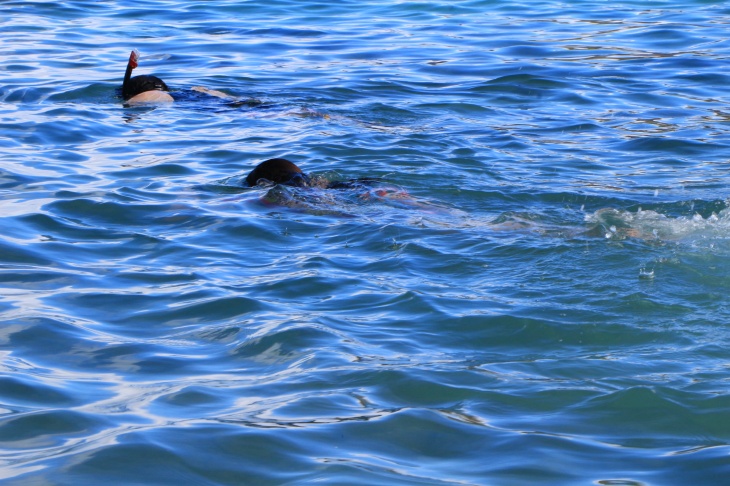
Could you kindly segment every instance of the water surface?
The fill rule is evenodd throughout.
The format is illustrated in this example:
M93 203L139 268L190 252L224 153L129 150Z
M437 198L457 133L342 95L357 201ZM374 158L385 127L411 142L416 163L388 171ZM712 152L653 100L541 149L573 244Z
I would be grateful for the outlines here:
M386 484L613 485L722 484L730 465L728 288L730 264L728 39L729 10L723 2L529 2L303 1L4 2L0 8L3 64L0 68L0 353L0 475L6 484ZM272 157L287 157L312 174L330 180L382 177L370 191L245 187L240 182L257 163ZM142 51L139 72L159 75L180 99L172 106L124 108L118 89L131 48ZM221 90L244 103L232 105L216 98L185 97L197 85Z

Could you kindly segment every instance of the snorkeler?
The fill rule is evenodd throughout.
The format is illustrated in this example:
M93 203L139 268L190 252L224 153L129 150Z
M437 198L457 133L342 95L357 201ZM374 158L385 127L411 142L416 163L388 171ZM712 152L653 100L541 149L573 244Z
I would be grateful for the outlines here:
M266 160L255 167L245 178L245 183L251 187L275 185L265 198L266 204L272 204L313 209L309 207L309 201L316 201L318 196L324 195L319 189L339 189L347 191L363 202L374 202L379 201L398 206L411 209L415 208L428 210L437 209L434 205L429 204L412 197L402 188L385 183L381 177L367 177L332 181L322 176L311 176L305 173L295 163L283 158L275 158ZM275 186L288 186L296 188L293 192L279 189ZM314 194L308 190L303 192L298 189L314 189Z
M164 81L158 77L153 75L140 75L131 77L132 71L137 68L140 55L139 51L135 49L131 51L122 85L122 95L126 105L134 105L156 103L167 103L175 101L173 96L169 93L170 89ZM210 89L200 86L193 86L190 90L211 96L228 100L231 106L240 106L242 105L253 106L260 104L259 100L239 100L232 96L217 90Z

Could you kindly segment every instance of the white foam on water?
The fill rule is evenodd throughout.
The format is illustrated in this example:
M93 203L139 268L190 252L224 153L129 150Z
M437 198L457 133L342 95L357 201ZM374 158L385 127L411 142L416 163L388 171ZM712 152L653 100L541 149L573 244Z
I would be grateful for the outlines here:
M633 211L611 208L604 208L584 216L587 222L599 225L605 230L605 238L610 239L620 239L633 238L698 245L715 248L719 245L727 245L730 241L730 210L724 209L705 218L696 212L690 216L669 216L654 210L641 210Z

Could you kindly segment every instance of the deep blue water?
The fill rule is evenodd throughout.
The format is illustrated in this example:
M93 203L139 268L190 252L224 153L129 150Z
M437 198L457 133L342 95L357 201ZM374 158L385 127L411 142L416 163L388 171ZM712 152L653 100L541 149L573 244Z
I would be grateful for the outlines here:
M9 485L143 484L307 484L650 485L725 484L730 470L730 168L730 7L722 1L555 2L319 0L86 2L7 2L0 3L0 313L0 480ZM242 186L241 181L256 164L271 157L287 157L314 176L332 180L367 177L383 179L365 191ZM170 106L125 107L117 91L132 48L142 51L139 72L164 78L178 100ZM196 84L223 91L243 103L190 95Z

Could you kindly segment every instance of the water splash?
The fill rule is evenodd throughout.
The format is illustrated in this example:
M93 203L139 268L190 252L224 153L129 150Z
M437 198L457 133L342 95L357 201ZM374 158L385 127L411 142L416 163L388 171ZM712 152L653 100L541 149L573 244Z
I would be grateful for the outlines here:
M627 210L608 208L604 208L585 216L586 222L595 224L604 229L604 234L607 239L618 240L630 238L667 242L676 242L696 244L704 241L711 247L715 247L718 243L730 241L730 209L724 209L705 217L697 213L687 216L672 216L664 214L656 210L644 210L640 208L635 212Z

